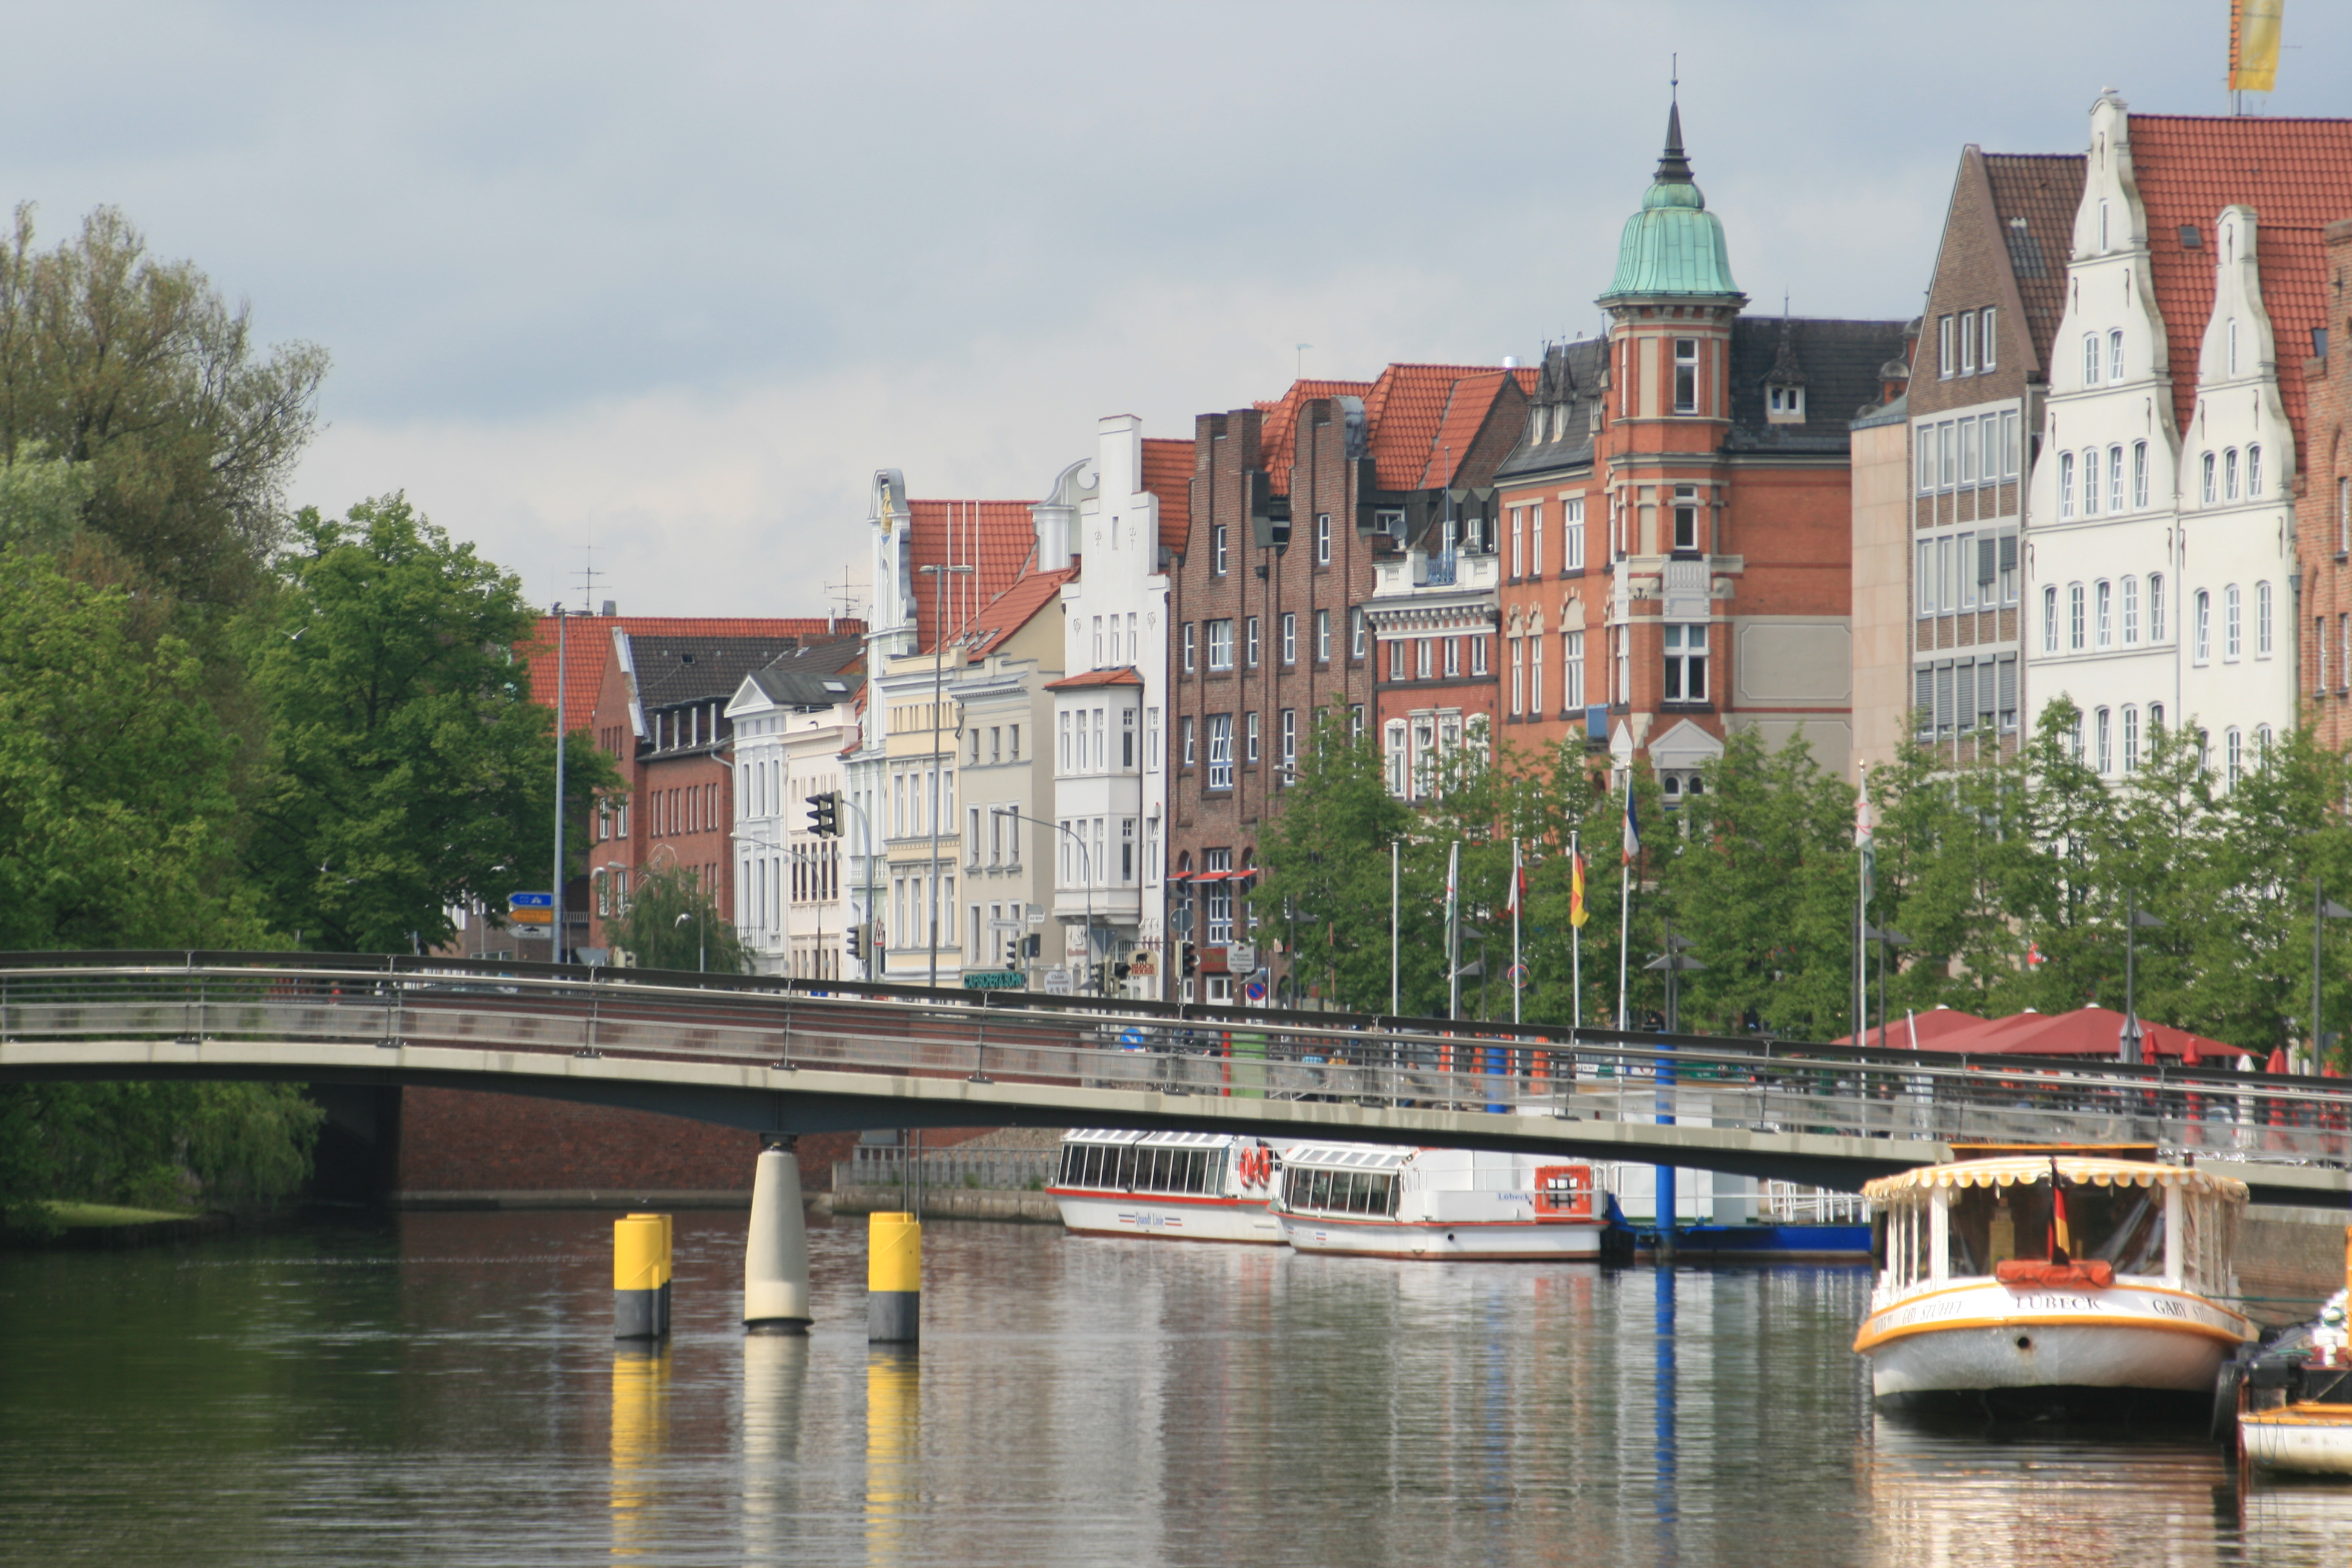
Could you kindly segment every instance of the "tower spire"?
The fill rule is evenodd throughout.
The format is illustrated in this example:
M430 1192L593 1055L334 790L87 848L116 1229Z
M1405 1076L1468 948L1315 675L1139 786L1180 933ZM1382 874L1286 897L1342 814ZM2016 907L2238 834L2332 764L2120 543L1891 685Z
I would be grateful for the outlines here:
M1658 184L1689 184L1693 182L1693 171L1685 153L1677 100L1671 103L1664 151L1654 181Z

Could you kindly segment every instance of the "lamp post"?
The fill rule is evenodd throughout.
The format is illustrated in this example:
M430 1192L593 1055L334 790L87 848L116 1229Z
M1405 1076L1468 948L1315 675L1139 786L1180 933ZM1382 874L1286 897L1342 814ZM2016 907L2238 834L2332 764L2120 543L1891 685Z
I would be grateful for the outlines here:
M1887 972L1890 966L1889 950L1910 945L1910 938L1896 931L1865 925L1864 931L1865 939L1877 941L1881 947L1881 963L1879 968L1879 1048L1887 1049L1888 1014L1885 993ZM1864 1044L1863 1040L1857 1037L1856 1045Z
M932 724L930 827L930 854L927 878L929 891L929 987L937 987L940 900L939 851L944 760L940 751L943 695L944 650L947 644L943 611L943 593L950 574L971 574L977 570L973 565L932 563L918 567L919 573L932 576L935 584L935 609L933 627L935 665Z
M691 910L680 912L674 922L674 929L683 926L690 920L694 921L698 933L698 973L706 972L707 959L707 928L698 912Z
M991 815L1010 817L1058 831L1069 837L1079 851L1086 888L1086 940L1087 972L1092 974L1094 962L1091 861L1085 838L1066 825L1038 819L1009 807L992 807Z
M2143 1061L2142 1047L2143 1034L2136 1011L2136 932L2142 929L2162 929L2166 921L2137 907L2136 892L2127 896L2126 944L2126 1016L2119 1037L2119 1059L2126 1065L2138 1065Z
M551 960L561 964L565 959L564 855L564 805L566 784L565 730L566 656L566 608L560 600L551 609L558 626L559 659L555 704L557 737L553 818L554 849Z
M2325 898L2320 879L2315 877L2315 906L2312 1002L2312 1039L2314 1071L2324 1066L2326 1037L2322 1028L2322 995L2321 989L2322 934L2326 920L2352 918L2352 910Z

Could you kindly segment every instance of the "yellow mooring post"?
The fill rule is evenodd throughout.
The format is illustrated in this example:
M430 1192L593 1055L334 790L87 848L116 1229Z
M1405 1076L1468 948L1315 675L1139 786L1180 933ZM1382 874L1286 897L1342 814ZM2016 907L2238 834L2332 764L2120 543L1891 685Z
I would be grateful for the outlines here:
M658 1339L668 1335L672 1257L672 1223L668 1215L632 1214L614 1222L614 1337L621 1340Z
M873 1342L913 1342L919 1341L921 1263L921 1228L916 1215L906 1213L875 1213L869 1216L868 1338Z

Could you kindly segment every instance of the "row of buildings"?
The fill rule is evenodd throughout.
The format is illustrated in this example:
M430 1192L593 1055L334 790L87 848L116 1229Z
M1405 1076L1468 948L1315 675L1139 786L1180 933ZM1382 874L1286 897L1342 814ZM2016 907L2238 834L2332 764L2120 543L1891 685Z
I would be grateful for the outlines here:
M1736 730L1807 745L1851 778L1916 739L1964 761L2016 742L2059 699L2080 710L2083 757L2120 776L2167 724L2201 727L2215 771L2234 776L2281 731L2306 722L2340 746L2352 718L2352 469L2342 447L2347 375L2331 373L2352 217L2352 122L2137 116L2111 91L2094 105L2083 153L1962 154L1921 318L1882 321L1751 313L1670 110L1664 151L1596 295L1603 329L1516 364L1391 364L1370 381L1307 380L1163 437L1112 416L1035 500L916 500L898 468L874 473L866 523L874 595L865 621L714 623L575 618L567 635L608 648L562 702L621 763L632 793L603 813L570 946L597 949L632 878L666 862L698 870L764 969L793 974L1313 1004L1249 903L1258 846L1319 715L1335 709L1381 748L1391 790L1416 798L1454 747L1502 745L1585 757L1598 786L1641 761L1678 803ZM837 789L848 804L839 837L813 835L805 797Z

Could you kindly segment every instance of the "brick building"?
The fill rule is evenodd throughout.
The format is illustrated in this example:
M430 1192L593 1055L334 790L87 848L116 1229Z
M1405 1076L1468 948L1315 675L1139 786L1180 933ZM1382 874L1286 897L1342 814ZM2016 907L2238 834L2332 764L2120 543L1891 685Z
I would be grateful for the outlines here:
M2302 679L2305 718L2321 746L2337 752L2352 744L2352 451L2347 448L2347 426L2352 426L2352 297L2346 292L2352 271L2352 217L2328 223L2321 233L2323 269L2315 302L2326 311L2310 335L2311 355L2301 367L2306 399L2304 479L2297 504L2298 558L2302 597Z
M1987 741L2012 752L2021 735L2021 534L2028 525L2026 473L2039 447L2053 345L2065 298L2065 254L2084 178L2082 156L1988 154L1971 144L1962 150L1915 353L1888 369L1889 401L1854 427L1853 584L1856 759L1866 766L1889 762L1907 735L1934 744L1955 763L1968 762Z
M1496 476L1503 532L1528 542L1500 594L1506 662L1520 661L1528 706L1512 714L1506 685L1504 732L1531 745L1604 742L1615 768L1647 754L1671 804L1692 787L1731 729L1755 728L1775 745L1802 735L1825 767L1843 768L1851 747L1849 421L1885 396L1882 368L1903 353L1903 322L1746 317L1719 218L1706 209L1682 145L1678 107L1670 111L1665 149L1642 207L1624 226L1617 271L1599 301L1610 322L1599 352L1577 342L1548 351L1520 446Z
M1229 962L1234 947L1255 948L1246 891L1255 874L1256 840L1318 712L1336 701L1349 710L1359 733L1371 724L1375 691L1370 614L1377 563L1443 526L1444 508L1431 499L1505 451L1525 395L1520 383L1492 366L1391 365L1375 382L1298 381L1277 401L1196 419L1188 523L1170 563L1169 875L1171 927L1193 942L1201 969L1183 987L1195 1000L1233 1001L1252 970L1264 969L1274 998L1295 1001L1283 955L1255 951L1247 966ZM1462 408L1508 402L1512 412L1494 425L1483 411L1450 427L1473 451L1434 460L1458 388Z

